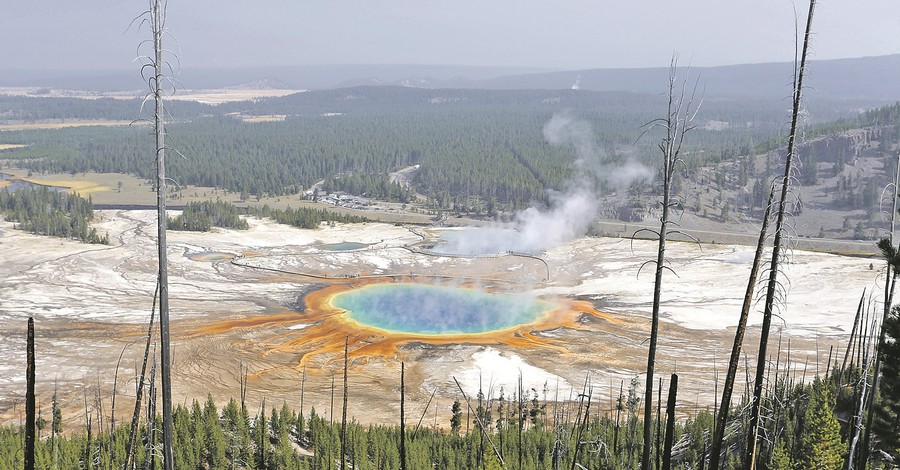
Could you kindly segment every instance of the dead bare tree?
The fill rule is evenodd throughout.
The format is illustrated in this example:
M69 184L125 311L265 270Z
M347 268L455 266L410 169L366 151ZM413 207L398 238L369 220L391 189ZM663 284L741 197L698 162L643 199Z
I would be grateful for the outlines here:
M801 100L812 22L816 0L810 0L808 15L798 69L794 80L793 101L791 120L784 171L781 183L781 192L777 209L772 255L766 292L763 321L751 409L745 461L746 468L751 469L755 468L759 416L767 358L766 353L770 328L774 309L775 296L778 286L778 274L780 270L784 239L784 224L787 198L790 188Z
M156 378L157 363L156 344L154 343L153 351L151 355L152 361L148 386L147 429L146 457L144 463L144 470L148 470L155 468L156 448L156 439L157 431L155 423L155 418L157 414L157 390L155 382Z
M424 409L410 438L410 441L414 441L417 435L419 429L430 406L431 401L432 402L437 391L437 388L435 388L432 393Z
M33 317L29 317L27 324L26 351L26 381L25 414L24 449L24 470L34 470L35 462L35 409L36 405L35 394L35 361L34 338L34 324Z
M505 462L501 454L488 433L486 428L478 413L473 410L471 403L455 376L453 378L465 401L470 412L474 415L476 423L481 431L482 436L486 437L499 461L502 468L505 468ZM402 459L400 464L403 464Z
M407 466L406 456L405 433L405 363L401 361L401 382L400 393L401 397L400 402L400 440L399 444L400 460L400 470L406 470Z
M343 397L342 414L340 438L341 442L341 470L346 470L346 443L348 395L348 353L349 339L348 335L345 339L344 364L343 379Z
M124 346L117 361L114 375L114 379L112 389L111 405L110 426L109 457L108 468L113 468L115 457L115 406L118 382L118 373L121 361L127 348L135 343L132 342Z
M881 239L878 243L887 264L885 279L885 289L882 319L879 328L879 339L875 346L875 354L873 370L873 383L864 404L868 409L865 430L863 438L862 453L859 464L864 467L869 460L871 428L875 412L874 402L880 383L881 362L882 356L881 345L885 339L884 323L888 320L893 302L893 297L900 270L900 248L893 246L893 236L897 212L898 188L900 184L900 160L894 182L890 232L886 238Z
M868 357L870 346L867 344L865 349L863 361L860 365L861 371L859 381L856 387L860 389L857 408L850 420L849 445L849 449L846 468L849 470L859 467L864 468L866 463L861 458L859 462L855 461L860 435L863 431L863 416L865 412L865 406L869 388L868 379L869 368L871 363ZM867 337L870 344L874 335L874 331L867 336L864 332L861 336L865 342Z
M134 455L135 443L140 416L141 404L143 396L143 391L152 338L154 319L159 289L158 282L154 294L153 303L148 327L147 336L141 370L136 389L136 395L135 402L126 450L126 456L125 469L133 468L135 464Z
M678 375L673 373L671 376L666 412L666 424L664 450L663 454L662 465L663 470L671 470L672 451L675 427L675 411L678 382Z
M592 387L589 387L589 376L586 376L583 392L579 396L579 409L576 415L576 421L575 425L578 426L578 429L575 441L575 448L573 452L573 458L572 465L570 470L575 470L578 465L578 457L580 449L583 443L582 438L585 429L588 423L592 391ZM578 422L581 415L582 407L584 411L583 418Z
M169 329L169 314L166 241L167 220L166 209L166 197L167 179L165 169L166 137L164 101L167 97L166 86L171 84L172 80L164 72L165 67L172 68L164 59L163 37L167 32L165 26L165 4L160 0L150 0L149 9L137 18L142 18L141 24L148 24L153 39L144 41L140 45L152 44L152 54L139 56L143 63L141 73L148 83L149 90L143 102L153 101L154 105L153 119L155 142L155 160L157 168L156 190L157 194L158 261L160 349L160 367L162 387L163 441L163 470L172 470L174 466L171 382L171 351ZM149 76L145 75L145 71L149 71Z
M853 326L851 330L851 335L846 347L844 357L840 371L839 377L843 377L848 365L848 359L853 360L851 353L855 339L858 335L857 331L859 327L864 305L866 290L864 289L860 299L855 317Z
M524 421L523 408L523 396L524 392L523 383L523 377L520 369L518 377L518 395L517 406L518 420L517 452L519 468L522 468L523 453L522 442L522 434ZM501 453L502 451L502 442L501 444ZM502 431L501 433L501 439L502 437Z
M303 369L301 381L300 402L300 414L302 418L304 411L304 392L306 377L306 366L304 366Z
M620 383L620 389L616 406L616 413L614 433L613 444L613 454L617 460L619 456L619 451L618 447L619 441L620 421L620 417L621 413L624 409L623 395L624 385L624 379Z
M672 269L665 264L666 239L671 234L684 234L677 230L669 229L672 223L669 219L670 210L678 204L673 198L672 194L677 167L682 162L680 154L686 134L695 127L692 122L699 108L693 104L696 88L688 97L686 91L686 82L682 82L679 89L677 77L677 55L672 58L669 73L667 112L665 116L652 121L645 126L649 130L653 128L661 128L664 135L658 146L662 153L662 177L663 191L661 205L660 228L658 232L643 228L634 234L645 231L655 234L658 238L657 261L649 261L644 264L655 263L655 274L650 337L646 375L644 413L643 442L641 468L649 469L651 464L652 436L652 413L653 383L658 334L660 304L663 271Z
M770 190L767 206L764 213L756 250L749 277L738 325L735 332L735 337L724 384L710 453L710 470L718 470L720 460L721 448L724 437L733 390L746 328L753 299L753 294L756 288L757 278L763 255L769 220L774 194L774 185Z
M51 445L53 452L53 456L51 468L54 470L58 470L59 454L59 443L58 434L61 430L61 415L58 398L58 384L55 379L54 386L54 391L52 399L51 439Z
M247 385L249 369L249 366L245 367L242 360L241 360L239 364L239 388L241 407L241 413L244 414L246 413L246 403Z

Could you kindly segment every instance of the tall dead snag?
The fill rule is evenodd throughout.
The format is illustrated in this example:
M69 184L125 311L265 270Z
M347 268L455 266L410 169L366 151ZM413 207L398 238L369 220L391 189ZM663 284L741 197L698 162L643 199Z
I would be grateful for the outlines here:
M25 423L24 452L24 470L34 470L35 462L35 409L36 405L35 394L35 363L34 340L34 325L33 318L29 317L27 324L27 335L26 354L27 358L26 369Z
M866 326L860 335L860 343L864 349L862 357L859 362L860 372L859 383L855 386L859 388L858 403L858 407L854 414L850 419L849 446L849 451L847 457L847 469L851 470L856 468L865 469L865 460L868 457L862 454L859 460L855 460L859 443L861 433L863 432L863 416L865 412L865 407L868 394L868 378L870 367L872 362L869 357L870 350L875 347L872 343L874 338L875 322L870 326Z
M405 366L404 362L401 362L401 366L400 409L400 440L399 444L400 460L400 470L406 470L407 466L406 464L405 427Z
M113 467L115 460L115 412L116 404L115 406L118 383L118 372L120 364L125 352L130 345L135 343L133 342L123 347L117 362L114 374L114 378L112 390L111 403L111 409L109 427L110 431L109 446L109 467Z
M246 414L246 401L247 385L249 369L249 366L245 367L242 360L241 360L239 364L239 386L241 410L242 415Z
M155 463L156 453L156 442L157 430L155 424L155 418L157 415L157 390L155 382L156 377L157 363L156 345L154 344L152 355L152 362L148 387L147 427L147 434L144 470L149 470L156 467Z
M343 385L343 398L342 415L340 439L341 439L341 470L346 470L346 432L347 418L348 396L348 351L349 339L348 335L345 339L344 364Z
M664 448L662 464L663 470L671 470L671 465L672 449L674 440L675 422L675 411L678 383L678 375L673 373L671 377L666 410L666 426ZM702 459L701 466L702 468Z
M774 185L770 190L767 206L764 213L756 250L749 277L738 325L736 329L729 365L724 384L714 432L712 446L710 450L710 470L718 470L721 456L721 451L737 370L739 366L740 355L750 310L752 305L753 295L756 288L757 278L762 259L774 195Z
M579 452L582 445L582 437L589 420L589 413L591 401L592 387L588 389L588 377L586 377L584 390L580 395L579 409L576 415L576 420L575 424L578 428L575 443L575 448L573 454L573 459L571 467L571 470L575 470L579 466L578 461ZM584 411L583 418L581 418L581 413L582 407ZM525 418L524 416L520 416L520 420ZM579 425L579 419L581 420ZM520 468L522 468L520 463Z
M518 423L518 430L517 451L519 468L523 468L523 458L522 435L524 423L523 404L523 397L524 393L522 373L520 369L518 379L518 398L517 402L518 407L517 411L518 415L517 419ZM502 441L500 447L502 453ZM502 430L500 434L502 440Z
M643 445L641 461L641 468L647 469L651 468L652 432L652 408L654 371L658 332L660 304L663 271L670 268L665 265L666 240L669 235L682 232L670 229L669 213L671 208L678 203L673 200L672 193L677 165L681 162L680 153L686 134L695 127L691 124L699 108L693 105L694 92L687 98L685 88L686 82L681 82L680 91L676 76L677 66L677 56L673 56L669 71L667 116L652 121L645 126L649 128L657 127L663 129L664 135L658 146L662 153L662 164L663 191L661 205L660 229L658 233L648 229L643 229L636 232L646 231L657 234L658 242L652 311L650 340L646 373L643 437Z
M306 366L304 366L303 369L301 382L300 401L300 414L302 418L304 411L304 392L306 377Z
M763 323L760 338L760 342L749 425L745 462L746 468L755 469L759 416L767 358L766 353L769 334L774 308L775 295L778 287L778 275L783 248L783 231L787 196L789 192L801 100L812 22L816 0L810 0L810 5L799 64L794 83L791 123L784 172L781 183L781 192L777 211L771 262L766 292Z
M467 405L467 408L472 415L474 415L474 419L480 430L483 437L486 437L500 464L501 468L505 468L505 462L501 453L493 442L484 422L483 422L479 413L473 410L471 402L465 393L455 376L454 375L453 379ZM401 459L401 465L404 465L403 470L405 467L405 462ZM554 462L554 467L555 469L558 463ZM401 425L401 437L402 435L403 429Z
M166 32L164 7L160 0L150 0L149 10L143 13L143 23L149 24L152 37L152 54L141 57L143 64L141 72L148 82L149 91L145 98L145 102L152 100L154 104L155 161L157 168L156 188L157 192L158 254L158 279L160 343L160 362L162 389L163 441L163 470L174 469L173 452L173 431L171 385L171 351L169 329L169 315L166 242L167 219L166 214L166 192L167 180L165 170L165 137L164 100L166 96L164 82L172 82L164 73L165 62L163 58L163 36ZM146 76L144 71L150 71L150 75ZM151 41L143 41L142 46Z
M887 270L885 276L885 287L883 313L879 328L879 339L875 346L875 355L873 373L873 383L865 403L868 408L860 465L865 466L869 458L871 429L875 413L875 400L880 385L881 363L882 355L881 346L885 339L885 324L888 320L893 302L893 297L900 269L900 248L893 246L893 236L897 212L898 188L900 184L900 161L898 161L897 171L895 175L891 219L891 229L888 237L879 240L878 245L887 263Z
M126 447L126 458L125 469L132 468L134 461L135 445L140 415L144 384L146 376L146 372L152 338L154 319L159 289L158 283L154 293L153 304L150 317L145 348L140 375L137 385L135 402L129 434L129 438Z
M849 340L846 347L844 357L840 371L839 377L843 378L844 373L847 369L849 358L852 362L853 357L851 353L855 341L857 337L857 332L860 325L860 319L862 315L865 297L866 289L864 289L859 302Z

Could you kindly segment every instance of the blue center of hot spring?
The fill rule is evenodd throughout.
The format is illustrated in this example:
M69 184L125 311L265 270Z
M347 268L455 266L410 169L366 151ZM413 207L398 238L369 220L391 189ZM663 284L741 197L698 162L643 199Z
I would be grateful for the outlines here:
M535 321L552 308L551 304L522 296L488 293L476 290L415 284L383 284L368 286L338 294L330 300L333 306L347 311L348 317L358 323L393 332L417 334L474 334L505 329Z

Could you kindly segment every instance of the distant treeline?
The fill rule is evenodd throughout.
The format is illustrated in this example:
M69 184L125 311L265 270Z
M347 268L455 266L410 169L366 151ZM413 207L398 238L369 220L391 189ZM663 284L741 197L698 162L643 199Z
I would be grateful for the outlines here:
M51 120L111 120L132 122L140 118L141 99L129 99L100 98L94 99L36 96L22 96L0 95L0 122L31 122ZM191 119L204 115L214 114L214 106L188 101L172 102L169 114L177 113L178 119Z
M290 225L298 228L313 229L318 228L323 222L344 223L361 223L369 221L365 217L341 214L323 209L317 209L306 207L279 209L273 209L266 204L260 208L252 207L248 208L248 213L256 216L270 218L282 224Z
M190 202L183 210L181 214L173 218L168 218L167 223L168 228L178 231L193 231L208 232L213 226L218 227L245 230L249 228L248 223L240 217L240 209L228 202L220 201L206 201L202 202Z
M196 231L207 232L213 227L218 227L245 230L249 228L248 223L240 215L252 215L260 217L270 218L279 223L307 229L314 229L319 227L322 222L349 223L357 223L369 221L364 217L345 215L323 209L316 209L307 207L280 209L273 209L267 205L256 207L240 208L229 202L221 201L207 201L205 202L191 202L184 209L181 214L173 218L168 218L168 227L173 230Z
M45 187L26 188L11 192L0 190L0 211L8 221L15 222L18 228L34 234L79 240L86 243L109 243L108 234L100 236L95 228L89 226L94 216L92 201L73 194L51 190Z

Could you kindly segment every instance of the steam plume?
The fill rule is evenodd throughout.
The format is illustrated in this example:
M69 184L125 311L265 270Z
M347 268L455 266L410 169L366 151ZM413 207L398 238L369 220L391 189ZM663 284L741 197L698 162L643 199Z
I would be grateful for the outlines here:
M530 207L518 213L512 226L481 228L461 231L448 237L449 243L435 247L440 252L464 254L486 254L511 252L537 253L584 235L594 221L599 209L597 181L603 182L603 186L617 190L626 188L635 182L651 180L654 174L652 169L629 158L616 161L607 157L597 144L589 123L576 118L570 111L555 113L543 128L543 134L548 143L558 146L572 145L576 151L576 176L568 185L564 192L550 192L549 197L549 206L545 208Z

